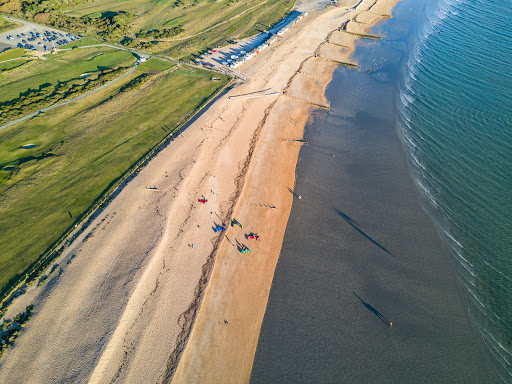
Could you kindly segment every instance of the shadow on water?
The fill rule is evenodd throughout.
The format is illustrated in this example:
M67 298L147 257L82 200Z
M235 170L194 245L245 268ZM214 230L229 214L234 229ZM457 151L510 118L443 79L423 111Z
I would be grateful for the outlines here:
M301 199L301 196L296 193L295 191L288 187L288 191L295 197L299 199Z
M362 235L375 245L385 252L390 255L393 255L390 251L380 244L375 240L368 235L357 226L357 222L350 217L344 213L337 209L336 208L337 213L351 226Z
M367 309L373 313L385 324L389 327L391 328L392 326L392 322L390 321L383 315L372 306L359 297L355 292L352 292L361 302Z

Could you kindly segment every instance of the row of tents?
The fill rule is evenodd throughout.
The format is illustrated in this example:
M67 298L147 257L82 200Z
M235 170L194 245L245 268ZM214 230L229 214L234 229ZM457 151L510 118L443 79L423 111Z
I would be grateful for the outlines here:
M236 68L247 61L251 59L259 53L266 49L272 44L277 41L279 37L286 33L291 27L308 15L308 11L300 14L294 19L284 27L280 29L277 33L270 35L262 44L257 47L252 51L245 54L236 61L231 64L229 68Z

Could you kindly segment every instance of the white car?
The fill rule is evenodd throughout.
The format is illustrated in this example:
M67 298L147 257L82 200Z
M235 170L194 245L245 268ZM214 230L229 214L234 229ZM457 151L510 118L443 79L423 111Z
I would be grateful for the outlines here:
M226 66L227 64L228 66L228 62L224 61L223 60L222 65Z
M231 59L233 59L234 60L239 58L239 56L235 55L231 55Z

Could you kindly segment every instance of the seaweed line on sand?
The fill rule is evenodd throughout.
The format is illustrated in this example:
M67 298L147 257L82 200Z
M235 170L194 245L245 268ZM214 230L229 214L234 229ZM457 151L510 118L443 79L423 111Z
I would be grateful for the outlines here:
M188 309L181 314L178 320L181 330L176 341L176 346L169 357L163 377L162 384L170 382L175 372L190 335L199 310L214 267L217 253L220 245L224 237L220 235L215 242L213 249L202 268L202 273L195 290L194 297ZM224 218L224 222L231 217L244 185L247 172L257 143L261 132L271 111L278 99L278 97L265 111L264 116L255 131L251 140L247 157L235 179L235 190L229 199L230 203L230 207Z

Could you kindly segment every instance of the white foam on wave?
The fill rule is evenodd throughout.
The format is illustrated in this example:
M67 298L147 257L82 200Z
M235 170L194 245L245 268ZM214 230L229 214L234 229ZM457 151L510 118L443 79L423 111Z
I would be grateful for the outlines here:
M434 207L438 208L438 204L435 198L435 197L430 190L419 178L415 178L417 183L431 202ZM423 178L426 178L424 177L426 176L422 175Z
M491 268L496 272L498 273L505 278L512 281L512 278L503 273L497 269L492 265L486 261L484 261L485 264Z
M495 339L495 338L491 333L486 330L488 329L483 328L483 329L486 333L495 343L497 345L501 348L501 350L511 357L512 357L512 351L508 350L502 343Z
M407 146L409 150L414 151L412 150L417 150L417 146L412 139L409 134L410 130L404 129L402 132L402 136L405 141L405 143ZM403 121L403 124L407 125L409 129L409 122L407 121Z
M414 152L411 151L410 154L416 166L422 169L422 171L419 171L422 175L423 178L426 178L425 173L428 173L426 166L423 163Z
M471 293L472 297L480 304L482 308L486 309L486 306L482 303L478 297L473 291L472 289L467 286L466 287L467 291Z
M455 253L457 256L459 265L460 265L474 278L478 278L476 274L472 269L472 265L466 261L466 259L461 256L460 253L456 252ZM474 281L470 283L473 284L471 285L475 286Z
M455 243L461 248L459 249L464 249L463 245L452 236L449 232L445 232L446 235Z
M485 344L487 345L490 352L503 369L504 373L506 373L509 378L512 378L512 373L510 372L512 365L509 361L510 357L505 355L503 352L510 355L510 353L505 349L503 347L501 343L497 342L495 338L484 328L482 328L481 334ZM504 383L508 383L510 379L506 379L500 372L496 372L496 368L493 367L496 374L502 379Z

